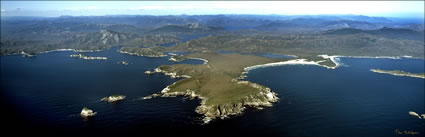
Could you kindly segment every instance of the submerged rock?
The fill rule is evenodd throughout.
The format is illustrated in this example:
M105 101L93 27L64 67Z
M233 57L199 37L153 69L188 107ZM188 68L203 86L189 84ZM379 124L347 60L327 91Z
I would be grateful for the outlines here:
M123 100L127 97L123 95L114 95L106 97L105 97L100 100L102 101L111 102L109 103L114 102Z
M81 112L80 114L81 116L86 118L87 117L91 117L96 115L98 113L96 112L95 112L92 110L86 107L84 107Z

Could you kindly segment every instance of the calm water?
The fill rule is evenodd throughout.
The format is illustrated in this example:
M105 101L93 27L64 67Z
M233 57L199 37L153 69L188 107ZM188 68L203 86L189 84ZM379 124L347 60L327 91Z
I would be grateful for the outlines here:
M366 59L340 58L345 66L332 70L316 66L302 65L294 65L271 67L253 70L248 73L248 80L267 86L278 93L282 100L271 109L267 109L256 116L250 115L245 117L266 117L262 125L274 130L276 134L282 134L292 136L367 136L396 136L395 129L420 132L423 136L424 133L425 121L408 115L408 111L414 111L420 114L424 114L424 79L413 78L409 77L399 77L386 74L372 73L369 69L374 68L388 70L392 70L396 69L411 72L424 73L424 60L414 59L403 59L399 60L387 59Z
M424 60L410 59L393 60L389 59L364 59L342 58L344 66L334 70L330 70L315 66L300 65L278 66L252 70L248 74L248 80L270 87L274 91L278 93L281 100L272 107L261 110L248 110L244 115L225 120L219 120L207 125L200 125L201 116L194 111L199 101L186 99L182 97L172 98L157 98L149 100L142 100L138 98L161 91L164 87L178 80L159 74L145 75L144 71L153 69L163 64L175 64L166 58L155 58L132 56L119 53L114 49L104 51L84 54L91 56L106 56L109 60L85 60L68 57L75 52L53 52L39 55L33 58L24 58L18 55L8 56L1 56L1 98L3 106L8 110L7 117L18 128L40 129L40 131L58 132L64 135L77 135L83 133L98 135L130 134L143 135L149 134L164 135L237 135L314 136L396 136L394 129L414 131L424 134L425 121L408 115L408 110L424 114L424 79L405 77L398 77L370 72L370 68L385 69L399 69L411 72L424 72ZM122 94L128 96L125 100L116 104L110 104L98 101L104 97L112 94ZM85 122L78 114L84 106L94 109L99 115ZM204 62L197 60L189 60L181 63L192 64L200 64ZM127 66L118 64L122 61L130 62Z

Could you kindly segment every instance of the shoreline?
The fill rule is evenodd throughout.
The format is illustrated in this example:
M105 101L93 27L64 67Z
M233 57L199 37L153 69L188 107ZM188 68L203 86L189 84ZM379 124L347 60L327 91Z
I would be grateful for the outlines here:
M172 56L167 60L175 62L180 62L186 59L200 60L204 62L203 64L207 64L208 62L208 60L201 58L190 57L182 59L183 60L179 60L175 58L177 56L174 55Z
M315 65L327 68L328 69L335 69L343 64L343 63L338 60L340 58L361 58L380 59L401 59L405 58L412 59L423 59L421 58L417 58L410 56L405 55L403 56L353 56L333 55L328 55L324 54L322 55L318 55L318 56L323 58L324 59L329 59L336 65L335 67L331 67L324 65L322 65L318 64L326 60L316 61L307 61L307 59L295 59L286 61L269 63L265 64L250 66L244 68L245 72L255 69L259 68L275 66L288 65Z
M54 50L50 50L42 52L39 52L39 54L41 54L53 52L62 51L66 51L81 52L99 52L104 50L84 50L70 49L56 49Z
M124 54L135 56L150 57L164 57L169 56L165 54L153 56L151 55L142 55L137 53L133 53L124 51L123 52L120 48L119 53Z
M202 58L198 58L190 57L185 59L192 59L204 61L203 65L204 64L207 64L208 62L208 60Z
M335 61L335 58L340 58L344 57L349 58L369 58L374 59L372 58L378 59L382 59L380 58L387 59L401 59L405 58L410 59L420 59L425 60L425 58L415 57L407 55L397 56L352 56L336 55L332 55L330 56L326 54L321 54L323 55L316 55L325 59L329 59L328 58L333 62L338 65L337 62L339 61ZM53 52L63 51L82 52L98 52L103 51L106 49L98 50L85 50L73 49L69 48L71 49L56 49L39 52L38 52L34 55L29 54L23 51L22 51L18 53L13 53L1 55L0 56L17 55L22 55L30 57L37 56L37 54L41 54ZM132 53L123 51L122 52L120 47L119 53L124 54L140 56L151 57L165 57L169 55L166 54L158 56L140 55L136 53ZM205 64L209 61L208 60L200 58L186 58L189 59L196 59L204 61L204 65ZM288 55L286 56L299 57L296 55ZM161 53L168 52L174 52L172 51L165 51ZM329 67L329 68L334 69L333 67ZM170 55L173 56L177 56L175 55ZM318 66L322 66L324 65L320 65ZM321 62L316 62L319 63Z
M343 56L336 56L322 55L318 55L318 56L323 58L324 59L329 59L336 65L335 67L331 67L324 65L322 65L318 64L327 60L313 61L309 61L306 59L296 59L280 62L276 62L263 64L251 66L245 67L244 70L245 73L248 73L248 71L259 68L269 67L274 66L291 65L315 65L327 68L328 69L335 69L341 65L341 63L335 60L337 59L335 58L339 58Z
M158 93L154 93L154 94L143 97L142 96L142 100L147 100L152 99L158 97L174 97L181 96L188 97L192 100L193 99L200 99L200 105L196 107L195 112L204 116L202 117L203 124L207 124L212 121L219 118L224 119L229 118L233 116L237 116L244 113L247 107L253 108L261 110L264 107L272 107L274 103L279 101L280 99L275 92L271 91L271 89L248 81L238 81L237 84L245 84L258 89L260 92L256 94L252 95L246 96L242 102L243 103L231 104L209 105L205 104L208 98L195 93L195 91L188 89L184 91L178 91L168 92L172 89L169 88L177 83L175 82L167 86ZM267 99L266 101L260 101L255 98L257 97L263 97Z
M387 74L395 76L403 76L416 78L420 78L425 79L425 76L423 76L416 74L408 72L400 71L402 73L395 73L391 71L376 69L370 69L370 71L377 73L383 74Z
M94 57L81 54L73 54L69 56L72 58L77 58L87 60L107 60L107 57Z
M363 58L378 59L401 59L405 58L410 59L420 59L425 60L425 58L422 58L405 55L401 56L351 56L337 55L333 55L334 57L343 58L343 57L348 58Z
M34 55L26 53L27 52L22 51L18 53L13 53L1 55L1 56L16 55L23 55L25 57L33 57L38 55L39 54L44 54L52 52L60 52L65 51L80 52L88 53L89 52L99 52L104 50L85 50L69 49L53 49L55 50L50 50L46 51L38 52L35 54Z
M274 103L279 101L279 97L277 97L277 93L273 92L270 88L248 81L238 80L232 80L231 82L237 85L245 85L253 88L258 91L258 92L244 96L242 99L237 102L230 102L215 104L206 104L209 98L205 96L198 94L196 90L188 89L182 89L180 90L172 88L178 83L178 81L171 84L162 89L161 91L147 96L142 97L143 100L146 100L158 97L172 97L183 96L188 97L191 99L200 99L200 105L196 107L195 112L199 114L203 115L202 122L203 120L203 124L207 124L212 121L216 119L224 119L229 118L233 116L237 116L245 112L245 109L249 107L262 110L265 107L271 107ZM177 72L163 70L159 67L151 71L146 71L145 74L161 73L169 76L172 78L192 78L187 75L177 75ZM199 59L206 60L201 58L196 58Z

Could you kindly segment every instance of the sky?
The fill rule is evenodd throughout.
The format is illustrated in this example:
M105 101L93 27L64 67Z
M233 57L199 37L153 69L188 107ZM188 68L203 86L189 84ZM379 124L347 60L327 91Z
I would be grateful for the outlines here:
M115 15L179 15L183 14L190 15L219 14L266 14L289 15L301 15L340 14L344 15L348 14L372 16L395 17L424 18L424 1L127 1L123 2L113 1L1 1L1 16L38 16L53 17L65 15L78 16L92 16Z

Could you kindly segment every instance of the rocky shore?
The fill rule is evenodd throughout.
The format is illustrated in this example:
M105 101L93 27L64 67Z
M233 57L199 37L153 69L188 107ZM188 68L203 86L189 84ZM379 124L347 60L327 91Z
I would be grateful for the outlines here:
M161 52L155 51L149 48L130 48L124 47L119 50L119 53L125 54L138 56L153 57L163 57L167 56L167 55Z
M386 70L374 69L370 69L370 71L377 73L388 74L396 76L405 76L409 77L420 78L425 79L425 73L413 73L397 70Z
M175 72L170 72L162 70L159 66L158 68L155 68L154 71L144 71L146 72L144 73L149 75L155 73L163 73L163 74L171 77L172 78L191 78L191 76L185 75L177 75L177 73Z
M252 94L245 96L239 100L217 104L213 104L206 102L210 99L206 96L200 95L199 91L190 89L183 90L179 90L172 88L176 86L177 82L174 83L164 88L160 93L156 93L142 98L145 99L151 99L157 97L169 97L184 96L188 97L192 99L201 99L201 104L197 107L195 111L200 114L204 115L203 120L204 124L208 123L218 118L223 119L242 114L247 107L261 109L264 107L270 107L275 102L279 100L276 93L272 92L269 88L247 81L231 81L234 85L247 86L253 88L258 91L256 94ZM169 72L165 70L161 70L160 68L157 68L153 71L149 71L148 74L155 73L162 73L169 76L173 78L182 77L190 78L190 76L181 75L177 75L176 72Z
M110 103L120 101L125 99L127 97L123 95L113 95L111 96L105 97L100 100L102 101L109 102Z
M74 55L70 55L70 57L83 59L86 60L107 60L107 57L93 57L80 54L72 54Z
M86 107L84 107L81 112L80 115L84 118L92 117L96 115L98 113L96 112L95 112L92 110Z

